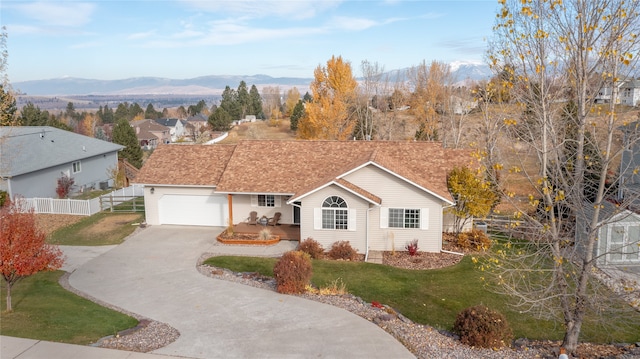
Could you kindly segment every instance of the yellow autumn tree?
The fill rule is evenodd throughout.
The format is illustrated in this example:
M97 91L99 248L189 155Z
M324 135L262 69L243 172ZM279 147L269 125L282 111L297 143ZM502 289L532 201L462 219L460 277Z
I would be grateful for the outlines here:
M82 120L78 122L78 132L83 135L90 137L94 137L95 128L97 123L97 117L92 114L86 113L82 119Z
M293 110L300 99L301 98L299 90L295 87L294 87L287 91L287 96L285 102L285 116L290 117L293 112Z
M306 114L300 121L298 129L298 137L302 139L315 139L348 140L352 135L357 120L353 109L356 96L357 82L353 75L350 63L343 60L341 56L332 56L325 68L319 65L314 72L314 80L310 86L314 99L306 105Z

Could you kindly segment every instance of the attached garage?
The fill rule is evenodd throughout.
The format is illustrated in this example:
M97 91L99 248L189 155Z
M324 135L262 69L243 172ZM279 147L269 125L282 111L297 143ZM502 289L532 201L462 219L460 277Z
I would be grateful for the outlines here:
M165 194L158 200L158 206L159 224L188 225L211 226L225 226L225 222L228 215L226 196L222 195L196 195L174 194Z

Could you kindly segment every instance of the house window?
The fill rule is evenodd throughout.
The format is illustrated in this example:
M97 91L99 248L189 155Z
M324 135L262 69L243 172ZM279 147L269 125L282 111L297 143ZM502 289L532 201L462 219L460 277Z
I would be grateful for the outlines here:
M418 209L389 208L388 221L388 227L393 228L420 228L420 210Z
M346 202L340 197L336 196L332 196L325 199L322 205L322 229L348 229L348 210Z
M275 207L275 196L273 195L258 195L258 206L263 207Z
M81 165L80 161L76 161L72 163L72 173L79 173L81 170Z

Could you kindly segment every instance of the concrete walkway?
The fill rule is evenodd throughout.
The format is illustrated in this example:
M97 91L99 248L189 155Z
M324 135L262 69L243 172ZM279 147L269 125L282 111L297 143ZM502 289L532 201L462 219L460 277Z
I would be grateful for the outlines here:
M203 253L240 254L232 252L234 246L215 245L214 235L219 232L208 228L171 226L152 226L136 234L117 247L90 261L76 270L70 277L69 282L75 288L101 300L146 317L166 323L177 329L181 334L179 340L153 353L192 358L293 358L306 357L339 358L412 358L412 354L400 343L377 326L347 311L329 305L203 276L196 270L196 262ZM241 252L252 255L276 255L276 249L267 247L259 248L243 247Z
M5 359L68 359L75 358L79 359L88 358L121 359L185 359L182 357L174 357L162 355L141 353L109 349L44 341L4 336L0 336L0 358Z

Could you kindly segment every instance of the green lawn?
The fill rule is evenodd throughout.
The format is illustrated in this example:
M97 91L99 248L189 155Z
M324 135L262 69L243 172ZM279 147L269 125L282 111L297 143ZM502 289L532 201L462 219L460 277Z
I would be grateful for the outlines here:
M92 343L105 336L112 335L120 331L137 325L136 319L101 306L67 291L57 283L64 271L40 273L24 279L12 287L12 301L13 311L8 314L5 310L6 287L3 281L2 285L0 307L0 334L9 336L20 337L84 345Z
M439 329L451 330L456 316L462 309L479 304L483 304L506 315L516 338L543 339L561 340L563 335L563 328L549 321L538 320L528 315L519 313L509 309L508 298L489 291L482 283L483 272L477 270L469 257L465 257L458 265L443 269L415 271L368 263L319 260L313 260L313 284L317 286L326 286L336 279L341 278L349 292L369 302L374 301L389 305L416 322L433 326ZM635 312L635 318L631 318L632 326L621 325L614 331L588 325L589 319L583 327L582 340L594 342L640 342L640 313ZM264 258L220 256L209 259L204 263L240 272L259 272L264 275L271 276L276 259Z
M84 218L78 222L69 226L60 229L51 234L47 241L49 244L66 245L94 246L119 244L138 227L131 224L140 222L144 219L144 214L102 212L97 214Z

